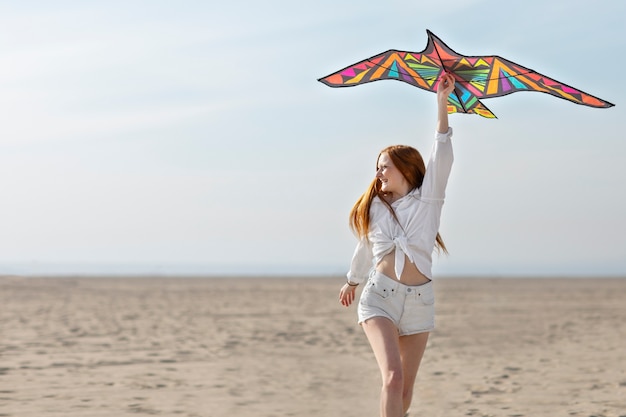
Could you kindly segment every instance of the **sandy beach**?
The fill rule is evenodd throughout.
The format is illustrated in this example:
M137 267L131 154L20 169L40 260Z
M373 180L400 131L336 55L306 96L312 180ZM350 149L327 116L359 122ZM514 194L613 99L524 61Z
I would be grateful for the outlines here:
M336 299L343 278L38 278L0 277L0 417L60 416L111 417L146 415L198 417L256 417L317 416L374 417L378 416L379 376L373 355L356 321L356 307L343 308ZM626 417L626 279L448 279L436 280L437 328L431 335L416 386L411 416Z

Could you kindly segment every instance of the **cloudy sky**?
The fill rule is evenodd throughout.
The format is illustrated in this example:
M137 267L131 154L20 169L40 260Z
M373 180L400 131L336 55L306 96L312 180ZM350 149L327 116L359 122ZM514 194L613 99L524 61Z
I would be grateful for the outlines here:
M233 0L229 1L25 1L0 2L0 274L71 273L344 274L356 243L346 223L349 209L371 180L378 151L389 144L408 143L428 154L435 129L435 95L402 83L382 82L346 89L330 89L315 80L359 60L391 48L420 51L426 46L428 28L455 50L466 55L497 54L616 104L612 109L592 109L539 93L520 93L484 101L498 117L496 121L468 115L451 115L456 157L440 229L451 255L435 259L435 273L442 275L626 275L626 143L622 123L626 116L624 80L626 37L623 23L626 1L543 0L507 3L489 0L454 0L425 7L423 2L400 0L381 2L321 0L314 2Z

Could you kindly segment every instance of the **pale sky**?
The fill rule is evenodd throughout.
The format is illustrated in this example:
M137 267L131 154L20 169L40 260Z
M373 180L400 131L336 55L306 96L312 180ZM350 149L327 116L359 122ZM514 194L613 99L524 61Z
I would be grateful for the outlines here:
M441 232L451 255L435 258L434 273L441 276L580 275L626 275L626 143L621 122L626 118L624 67L626 2L619 0L582 1L578 0L512 2L457 0L431 4L406 0L379 2L322 0L314 2L278 1L61 1L5 1L0 8L0 275L67 273L156 273L340 275L346 273L356 241L348 228L348 211L372 178L378 151L391 143L411 144L428 157L435 130L435 95L402 83L383 81L352 88L332 89L315 80L387 49L424 50L429 28L453 49L468 56L496 54L616 104L612 109L592 109L539 93L520 93L484 101L499 120L453 114L455 160L443 212Z

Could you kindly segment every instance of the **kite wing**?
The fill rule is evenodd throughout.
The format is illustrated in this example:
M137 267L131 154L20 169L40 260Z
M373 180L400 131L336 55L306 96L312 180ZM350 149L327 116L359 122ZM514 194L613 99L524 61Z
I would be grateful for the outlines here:
M405 82L428 91L435 92L439 78L444 71L454 75L456 82L455 93L450 95L448 102L448 112L478 114L484 117L495 118L495 115L478 99L502 96L519 91L539 91L583 105L603 108L612 107L612 104L498 56L466 56L456 53L431 32L427 30L429 40L426 48L420 52L390 50L349 66L318 80L331 87L348 87L380 80L391 79Z

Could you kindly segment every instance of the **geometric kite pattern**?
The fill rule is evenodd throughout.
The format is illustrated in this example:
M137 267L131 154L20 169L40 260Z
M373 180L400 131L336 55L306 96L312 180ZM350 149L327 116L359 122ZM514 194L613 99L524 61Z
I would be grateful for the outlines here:
M352 65L318 80L331 87L346 87L359 85L370 82L388 79L402 81L425 90L436 92L437 82L444 71L453 75L456 81L454 94L450 94L448 101L448 112L476 114L490 119L496 116L478 99L502 96L520 91L536 91L546 93L579 104L601 108L613 107L610 103L498 56L465 56L457 53L427 29L428 41L426 48L420 52L401 51L392 49Z

